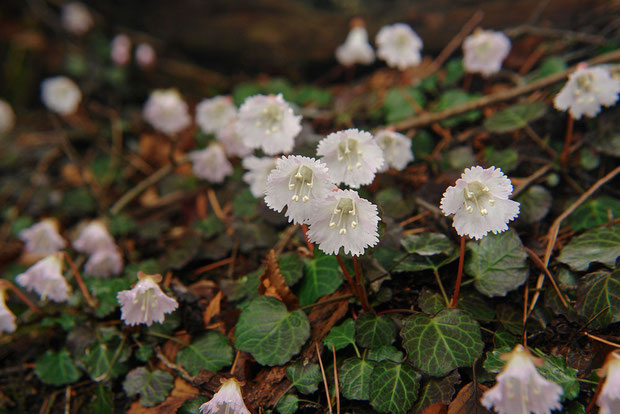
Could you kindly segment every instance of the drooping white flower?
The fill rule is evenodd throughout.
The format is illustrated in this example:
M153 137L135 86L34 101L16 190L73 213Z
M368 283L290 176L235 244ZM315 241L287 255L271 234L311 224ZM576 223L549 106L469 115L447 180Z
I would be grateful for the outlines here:
M463 64L466 72L473 73L479 73L484 76L488 76L496 73L500 70L502 63L509 53L511 48L511 43L509 38L501 31L484 30L477 30L475 33L467 37L463 43L463 51L464 55Z
M602 106L612 106L617 102L620 91L620 79L613 78L608 70L603 67L596 66L592 67L588 67L584 64L580 64L575 72L570 74L567 82L562 89L554 99L554 105L557 109L565 111L568 110L572 117L579 120L584 114L589 117L595 117L600 111Z
M82 2L72 2L63 5L61 12L61 22L64 29L72 34L80 36L88 32L94 24L94 20L88 8Z
M328 195L335 186L329 175L328 170L325 164L313 158L295 155L281 158L276 161L276 168L272 170L267 179L265 202L271 209L280 212L286 205L287 209L285 215L291 222L301 224L306 222L312 212L314 200L321 199Z
M34 291L41 296L42 301L48 298L56 302L63 302L68 300L70 288L62 273L62 264L63 258L62 253L58 252L47 256L37 262L24 272L16 277L17 283L30 291Z
M152 91L145 105L143 111L144 118L156 129L168 135L173 135L188 127L191 123L191 118L186 104L179 93L176 89L159 89Z
M243 140L237 133L235 124L237 120L233 120L227 125L220 129L216 134L217 139L224 147L227 154L231 156L236 156L242 158L252 154L253 150L244 144Z
M423 44L422 40L417 34L409 25L402 23L396 23L391 25L387 25L381 28L376 37L377 49L377 56L385 61L391 67L397 67L400 71L409 67L419 65L422 59L421 52Z
M218 414L222 413L233 414L250 414L244 403L239 382L234 378L220 380L222 384L219 390L216 392L211 400L201 405L199 411L203 414Z
M164 315L172 312L179 306L176 300L167 296L161 289L158 284L162 279L161 275L147 275L138 271L138 276L139 280L132 289L118 292L117 299L121 307L121 318L126 324L130 325L145 324L149 326L154 322L162 323L164 320Z
M16 328L16 322L15 324L16 317L7 306L5 301L6 297L6 290L1 288L0 289L0 333L4 332L9 333L14 332Z
M91 254L85 265L84 271L87 275L104 278L121 274L123 267L123 258L116 246L111 246L113 247L102 248Z
M114 63L119 66L123 66L127 64L131 57L131 47L132 47L130 38L124 34L117 34L113 39L111 43L111 58Z
M156 53L154 48L150 44L146 43L141 43L136 47L135 54L135 59L138 64L141 68L146 69L151 68L155 63L157 59Z
M507 223L516 218L519 213L519 203L508 199L513 189L510 179L504 175L500 169L495 167L484 169L479 166L470 168L466 168L460 179L457 180L455 185L448 188L443 195L440 205L442 212L447 216L454 214L453 224L458 234L462 236L468 236L475 239L482 239L488 232L499 233L508 229Z
M256 95L247 98L239 109L236 125L236 132L242 139L245 145L251 148L261 148L268 156L292 151L295 138L301 130L301 116L295 115L290 105L283 99L282 94L276 96Z
M226 177L232 174L233 169L231 164L226 157L223 147L217 143L212 143L207 148L191 152L188 154L193 164L193 172L197 177L205 179L213 183L222 183Z
M76 251L87 254L93 254L101 250L113 248L116 246L113 238L108 231L104 223L99 220L93 220L83 227L78 236L73 242L72 245Z
M248 170L243 176L243 180L250 185L250 190L253 196L257 198L260 198L264 196L266 191L267 179L272 170L276 168L276 159L271 157L264 157L260 158L253 156L248 156L242 160L242 166Z
M363 21L358 18L351 20L351 28L344 43L336 48L335 55L338 62L344 66L351 66L358 63L367 65L373 63L375 58L373 49L368 40L368 34Z
M534 364L542 365L542 359L533 356L521 345L517 345L512 352L501 356L506 362L501 373L496 376L497 383L494 387L485 392L481 399L481 404L489 409L493 408L499 414L521 414L525 413L548 414L552 411L561 408L560 400L563 390L558 384L547 380L538 373Z
M18 238L25 243L25 248L26 252L36 255L45 255L54 253L62 249L66 246L66 242L59 233L59 229L58 222L54 219L43 219L43 220L19 232Z
M196 107L196 121L204 133L215 133L233 122L237 115L237 109L231 97L229 96L217 96L212 98L202 100Z
M61 76L48 78L43 81L41 85L41 99L47 108L61 115L69 115L75 113L79 106L82 96L81 92L77 84L69 78Z
M606 378L597 400L597 404L600 408L599 414L613 414L620 413L620 350L615 350L609 354L602 368L598 370L598 375L602 378Z
M6 100L0 99L0 134L4 134L14 128L15 122L15 114L11 106Z
M341 182L356 189L362 185L370 184L374 179L376 173L382 165L384 161L382 150L369 132L361 131L354 128L332 133L318 143L317 155L321 156L328 168L333 180L337 183Z
M360 197L356 191L339 189L329 193L325 198L314 200L313 209L308 221L309 225L308 236L311 242L318 243L319 249L328 254L337 254L342 246L345 253L349 253L354 256L361 255L367 247L373 247L378 241L378 224L379 220L377 206Z
M382 149L385 162L384 162L379 171L386 171L389 167L399 170L403 170L409 162L413 161L414 157L411 147L411 141L406 135L390 130L381 130L375 135L375 139L381 149Z

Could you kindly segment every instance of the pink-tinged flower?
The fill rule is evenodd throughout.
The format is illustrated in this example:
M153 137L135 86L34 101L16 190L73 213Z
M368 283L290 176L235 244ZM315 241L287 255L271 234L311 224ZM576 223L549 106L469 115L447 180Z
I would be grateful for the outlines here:
M322 156L322 160L327 166L333 180L337 183L342 182L350 187L355 188L372 183L376 173L384 162L383 152L370 133L353 129L349 129L332 133L318 143L317 155Z
M36 255L45 255L54 253L62 249L66 246L66 242L59 233L58 222L54 219L45 219L19 232L19 239L25 243L25 248L26 252Z
M129 61L131 57L131 48L132 46L130 38L124 34L117 34L113 39L111 43L111 58L114 63L119 66L125 66Z
M6 293L5 289L0 288L0 333L4 332L9 333L14 332L16 328L16 322L15 324L16 317L7 306L5 301L6 297Z
M496 73L500 70L502 63L509 53L511 48L511 43L509 39L503 32L487 30L477 30L474 34L467 37L463 43L463 49L464 55L463 64L466 72L473 73L479 73L484 76L488 76Z
M375 139L379 146L382 150L385 161L379 170L380 171L386 171L390 167L398 170L402 170L406 167L408 163L414 160L414 156L411 147L411 141L406 135L389 130L381 130L375 135Z
M344 66L351 66L358 63L367 65L373 63L375 58L373 49L368 40L368 34L363 21L358 18L352 20L351 24L351 28L344 43L336 48L335 55L338 62Z
M499 233L508 229L507 223L516 218L519 213L519 203L508 199L513 189L510 179L504 175L500 169L495 167L484 169L479 166L466 168L460 179L457 180L455 185L448 188L445 192L440 204L441 211L447 216L455 214L453 224L459 235L479 239L486 236L488 232Z
M292 152L295 138L301 130L301 116L295 115L291 106L283 99L282 94L276 96L256 95L247 98L239 109L236 125L236 132L242 139L245 145L251 148L260 148L268 155Z
M235 124L237 120L232 120L229 124L225 126L216 133L216 138L224 147L226 153L230 156L235 156L242 158L252 154L253 150L244 144L243 140L237 133Z
M276 162L276 168L268 175L265 199L267 206L276 211L280 212L287 206L285 216L292 222L301 224L306 222L313 209L312 201L326 197L335 186L329 175L326 165L312 158L297 155L279 158Z
M62 273L62 264L63 258L62 253L55 253L49 255L35 263L25 272L16 277L17 283L30 291L35 291L44 300L48 298L56 302L63 302L69 299L70 288Z
M169 135L173 135L188 127L191 123L191 118L186 104L179 93L176 89L159 89L152 91L145 105L143 111L143 117L157 130Z
M250 414L244 403L239 382L234 378L220 380L222 384L219 390L216 392L211 400L201 405L199 411L203 414L218 414L222 413L233 414Z
M397 67L400 71L409 67L419 65L422 59L421 55L421 51L423 44L422 40L417 34L409 25L402 23L395 23L397 24L387 25L381 28L376 37L377 49L377 56L385 61L391 67Z
M46 107L50 110L64 116L72 114L76 112L82 99L82 94L77 84L69 78L61 76L48 78L43 81L41 85L41 98Z
M481 404L489 409L493 408L498 414L548 414L552 411L561 408L560 400L563 390L558 384L547 380L538 373L535 366L543 363L542 359L532 356L529 351L521 345L517 345L512 352L502 355L502 359L506 361L501 373L496 376L497 383L494 387L485 392L481 399Z
M122 272L123 266L123 258L116 246L111 246L113 247L102 248L91 254L85 265L84 272L91 276L105 278L112 276L118 275Z
M615 350L608 355L604 365L598 372L598 375L602 378L606 378L598 398L597 400L597 404L600 408L599 414L613 414L620 413L620 350Z
M120 291L117 295L117 299L121 307L121 318L126 324L130 325L145 324L149 326L154 322L162 323L164 320L164 315L173 312L178 306L177 301L163 293L158 284L162 279L161 275L147 275L141 272L137 272L139 280L131 290Z
M250 190L253 196L257 198L260 198L264 196L266 191L267 179L272 170L276 168L276 159L271 157L264 157L260 158L253 156L248 156L242 160L242 166L248 170L243 176L243 180L250 186Z
M154 48L150 44L146 43L141 43L136 47L135 54L135 59L139 66L144 69L148 69L154 66L157 60L157 56Z
M374 246L378 241L378 224L379 220L377 206L360 197L355 190L337 190L329 193L325 198L314 200L313 209L308 221L309 225L308 236L311 242L318 243L319 249L328 254L337 254L342 247L344 252L356 256L363 254L366 248Z
M94 24L94 20L88 8L82 2L71 2L63 6L61 12L61 21L63 28L68 32L80 36L88 32Z
M15 122L15 114L11 106L6 100L0 99L0 134L3 134L13 129Z
M231 97L229 96L217 96L212 98L202 100L196 107L196 121L204 133L216 133L233 122L237 115L237 109Z
M600 111L602 106L612 106L617 102L620 91L620 79L613 78L609 71L603 67L596 66L588 68L585 64L580 64L575 72L569 75L569 79L562 89L554 99L554 105L557 109L565 111L568 110L572 117L579 120L584 114L589 117L595 117Z
M83 227L78 236L72 244L73 247L76 251L87 254L93 254L100 250L114 248L115 244L113 237L111 236L103 222L99 220L93 220Z
M217 143L212 143L206 149L194 151L189 153L189 156L193 164L193 172L197 177L205 179L213 183L222 183L226 177L232 174L233 169L232 166L228 160L222 146Z

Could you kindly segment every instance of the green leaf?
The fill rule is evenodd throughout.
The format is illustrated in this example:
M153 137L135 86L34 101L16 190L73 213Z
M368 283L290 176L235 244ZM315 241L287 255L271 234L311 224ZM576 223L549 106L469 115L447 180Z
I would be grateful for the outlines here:
M515 199L520 203L520 213L518 219L518 223L531 224L541 221L548 213L553 200L551 193L544 186L534 185Z
M494 166L499 168L505 173L509 172L516 168L519 164L519 154L516 150L512 148L508 148L503 150L497 150L492 146L488 146L485 151L486 165L489 166Z
M238 217L243 217L250 218L256 215L258 207L258 202L261 200L254 197L249 189L245 187L245 189L238 193L235 197L233 201L232 210L233 214Z
M234 301L240 301L244 299L251 300L259 296L258 289L260 282L260 275L264 273L264 266L260 266L258 269L243 276L236 280L231 281L227 279L222 281L221 286L229 300Z
M402 352L395 347L391 345L385 345L375 348L369 349L366 355L366 359L371 361L380 362L386 360L392 361L398 363L402 362L404 358L403 352Z
M495 332L493 342L496 348L506 347L506 346L511 348L519 344L519 338L511 333L504 329L500 328L499 330Z
M277 260L282 274L288 286L292 286L296 283L302 278L303 274L303 270L304 264L298 253L287 253L286 254L280 255Z
M526 281L529 272L526 260L527 254L518 236L514 230L510 229L500 234L490 234L478 241L472 241L467 243L470 254L465 263L465 267L468 274L474 277L474 284L477 290L486 296L505 296L507 292L516 289Z
M420 383L420 375L412 368L406 364L399 364L389 361L383 361L374 368L370 384L369 392L371 405L378 411L382 413L395 413L393 414L406 413L412 407L417 396Z
M416 403L412 411L413 414L421 414L425 408L437 403L442 403L445 405L449 405L455 392L454 386L460 378L460 376L457 370L455 370L445 377L440 379L432 379L426 382L421 389Z
M140 404L145 407L152 407L164 401L173 388L174 377L166 371L160 370L156 370L152 372L143 367L139 367L134 369L128 373L123 383L123 388L129 397L140 393Z
M59 209L62 213L64 215L71 217L76 217L83 216L95 211L97 207L97 203L91 194L88 188L83 187L73 189L64 191L62 201Z
M594 327L603 328L612 323L620 321L620 269L612 272L601 271L588 274L582 280L578 289L576 309L581 316L588 320L598 315L591 323Z
M181 365L192 375L198 375L199 371L203 369L213 372L217 372L222 368L231 364L233 360L233 350L226 336L217 331L210 330L196 339L188 346L182 349L177 353L176 362Z
M470 94L460 89L453 89L445 92L441 95L437 104L435 105L434 110L436 112L442 111L465 103L480 96L477 94ZM473 122L480 118L481 114L481 111L477 109L466 113L454 116L440 122L442 126L450 128L464 122Z
M224 223L214 214L207 216L207 218L194 221L192 227L205 239L209 239L216 235L221 233L225 231L226 227Z
M620 224L617 224L612 227L601 227L590 230L583 234L572 239L562 250L557 260L568 265L575 271L586 271L592 262L602 263L608 267L613 267L620 253Z
M209 401L211 399L203 395L198 397L187 401L177 410L176 414L202 414L199 409L201 405Z
M235 329L235 343L237 348L250 353L261 365L280 365L289 361L293 355L297 354L310 335L310 327L307 317L303 311L299 310L288 312L285 305L280 301L272 297L259 297L250 302L241 313Z
M119 213L111 217L107 221L108 227L112 235L118 237L126 236L130 234L138 227L138 223L132 218L128 215L123 213Z
M385 119L387 123L397 122L412 116L417 112L416 107L424 107L425 103L425 99L423 93L416 88L393 88L388 90L383 101L383 110L385 114Z
M355 322L355 338L358 344L359 345L366 348L374 348L385 345L390 345L395 339L397 332L396 326L390 317L384 315L379 316L374 313L368 312L359 316Z
M541 64L535 75L528 81L531 82L553 74L564 71L567 67L566 62L561 58L556 56L552 56L545 59Z
M466 291L461 294L458 304L458 308L466 312L474 319L480 322L492 322L495 318L495 311L480 294L474 291Z
M98 305L94 313L99 317L104 317L116 310L119 306L117 298L118 292L130 289L132 284L136 281L135 274L130 278L125 278L117 277L106 279L91 277L84 277L84 281L90 293L97 299Z
M296 395L292 394L286 394L279 400L276 409L278 413L283 414L293 414L297 412L299 399Z
M425 315L414 315L404 319L401 334L403 345L413 366L432 376L442 376L458 367L471 366L476 358L481 355L483 347L479 325L466 313L457 309L446 309L441 311L433 317Z
M81 360L83 366L94 381L98 382L119 376L123 374L127 371L127 365L122 362L130 356L127 352L121 356L122 351L117 348L108 348L108 345L104 343L95 343L88 347ZM117 351L119 352L119 356L114 360Z
M355 345L355 327L353 319L349 318L339 325L332 328L324 339L323 343L330 351L332 348L332 343L336 351L344 348L349 345Z
M301 283L298 296L300 306L305 306L315 303L317 299L325 295L330 294L337 290L341 284L343 279L337 260L334 256L322 254L317 251L314 258L305 260L304 269L304 277Z
M410 213L412 205L404 200L401 192L398 188L390 187L376 192L375 199L375 203L381 206L385 215L396 218L401 218Z
M153 354L153 350L152 346L145 344L141 344L136 351L135 355L137 359L143 362L147 361L151 358Z
M536 101L534 102L525 102L516 104L497 112L493 115L485 120L484 127L487 131L497 133L504 133L514 131L523 128L533 121L541 117L545 114L547 108L542 102Z
M446 73L443 82L444 86L453 86L463 77L465 73L462 61L463 60L459 58L455 58L448 61L445 66L445 71Z
M102 385L98 385L94 390L94 399L88 404L87 412L91 414L112 414L114 410L113 397L114 397L112 391L108 388Z
M432 315L447 307L446 306L445 302L440 294L431 291L425 288L424 287L418 298L418 306L423 312L427 314Z
M63 349L58 352L55 352L49 349L35 364L35 372L41 381L45 383L57 386L74 383L81 377L81 373L75 365L66 349Z
M401 243L402 245L408 253L413 253L422 256L431 256L441 254L448 255L452 254L455 249L455 246L448 237L441 233L422 233L418 234L407 235L402 238Z
M318 363L310 363L304 364L300 361L290 365L286 369L286 375L291 380L293 387L294 385L301 394L310 394L315 392L318 388L318 384L322 379L322 375Z
M604 196L597 199L590 200L578 207L570 217L568 221L569 225L574 231L578 231L594 227L608 223L610 221L610 217L615 218L620 217L620 200L612 197Z
M352 400L366 400L370 399L369 390L372 373L377 364L375 361L363 360L359 358L351 358L344 361L338 371L338 376L341 394L346 398Z

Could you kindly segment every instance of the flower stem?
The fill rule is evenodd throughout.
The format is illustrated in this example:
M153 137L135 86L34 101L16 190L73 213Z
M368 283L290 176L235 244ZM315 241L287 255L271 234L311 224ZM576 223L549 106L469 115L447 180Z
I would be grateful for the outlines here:
M458 266L457 277L454 292L450 305L451 308L455 308L457 307L460 289L462 278L464 261L465 249L465 236L461 236L459 262Z
M10 289L15 295L35 313L41 314L42 312L28 297L17 288L14 284L7 280L2 280L2 285L6 285L6 287ZM2 287L0 284L0 290Z
M568 113L568 118L567 123L565 140L563 149L560 158L561 165L564 166L567 164L570 151L570 147L572 142L573 134L573 129L574 119L570 113Z
M305 224L303 224L302 227L303 232L306 245L309 251L313 256L314 252L314 246L312 242L310 240L307 233L308 231L308 226Z
M346 267L339 254L336 254L336 258L341 269L348 283L351 290L354 295L361 299L360 297L360 293Z
M449 300L444 287L441 281L440 276L437 269L433 267L433 272L434 274L440 290L446 306L450 306L450 300Z
M357 256L352 256L353 260L356 278L356 279L360 294L360 298L363 309L368 312L373 310L372 309L369 303L366 290L360 265Z
M65 252L63 252L66 260L77 282L79 287L87 302L92 308L97 308L97 303L91 295L88 290L83 280L81 275L70 256Z

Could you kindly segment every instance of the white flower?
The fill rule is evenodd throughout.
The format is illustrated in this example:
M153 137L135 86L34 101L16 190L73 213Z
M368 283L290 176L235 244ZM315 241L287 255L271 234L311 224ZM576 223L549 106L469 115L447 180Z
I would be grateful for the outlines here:
M484 76L488 76L493 74L499 72L503 61L511 50L511 43L508 37L502 31L478 30L464 40L463 45L464 58L463 63L466 72L473 73L480 73Z
M82 96L81 92L77 84L69 78L61 76L48 78L43 81L41 85L41 99L47 108L61 115L69 115L75 113L79 106Z
M480 165L470 168L466 168L460 179L457 180L455 185L448 188L445 192L441 201L440 207L443 213L447 216L455 214L453 224L458 234L462 236L466 235L475 239L481 239L490 231L494 233L499 233L508 229L507 223L516 218L519 212L519 203L508 199L513 189L510 179L505 176L499 168L492 167L484 170Z
M599 377L606 377L606 379L597 400L597 404L600 408L599 414L613 414L620 413L620 350L615 350L608 355L604 365L598 372Z
M501 373L496 376L497 383L494 387L485 392L481 399L481 404L490 410L493 406L498 414L548 414L553 410L561 408L560 400L563 390L558 384L547 380L538 373L534 364L542 365L542 360L533 356L522 345L517 345L512 352L501 356L506 362Z
M221 379L222 384L219 390L216 392L211 400L201 405L199 411L203 414L218 414L222 413L231 414L250 414L250 411L245 406L239 383L235 378L225 379Z
M177 301L163 293L158 284L161 280L161 275L147 275L138 271L138 276L139 280L131 290L120 291L117 295L117 299L121 307L121 320L124 320L126 324L130 325L145 324L149 326L154 322L162 323L164 320L164 315L173 312L178 306Z
M94 24L93 18L87 7L82 2L71 2L63 6L61 12L61 19L62 25L66 31L79 36L88 32Z
M123 267L123 261L122 256L116 246L109 247L100 249L93 253L86 262L84 270L86 274L97 277L106 278L111 276L120 274Z
M0 287L0 333L4 332L9 333L15 331L16 327L16 322L15 324L16 317L7 306L5 302L6 296L6 291Z
M191 123L191 118L188 111L188 107L176 89L159 89L153 91L145 104L143 111L144 118L156 129L168 135L173 135L188 127Z
M275 169L271 171L267 179L265 202L270 208L279 212L286 206L287 210L285 215L292 222L301 224L306 222L313 209L312 201L325 198L335 186L329 176L328 170L325 164L313 158L295 155L281 158L277 160Z
M247 98L239 109L236 125L236 132L242 139L245 145L251 148L261 148L268 156L292 151L294 144L294 140L301 130L301 116L294 115L292 108L283 98L280 93L276 96L256 95Z
M231 174L233 170L232 166L226 157L226 155L221 145L216 143L212 143L206 149L194 151L189 153L189 156L193 164L193 172L197 177L202 178L214 183L219 183L223 182L225 178Z
M389 130L381 130L375 135L375 139L379 146L383 150L383 154L385 161L379 171L385 171L390 167L391 167L397 170L403 170L409 162L413 161L414 157L411 147L411 141L406 135Z
M589 68L581 63L576 70L570 75L567 82L562 89L554 99L554 104L557 109L565 111L568 109L572 117L579 120L584 114L589 117L594 117L601 111L601 106L612 106L617 102L620 91L620 80L612 77L609 71L602 67L596 66Z
M131 57L131 40L127 35L123 34L117 34L113 39L111 43L111 58L114 63L119 66L123 66L128 63Z
M37 255L45 255L54 253L62 249L66 246L66 242L59 233L58 228L58 222L54 219L45 219L19 232L19 239L25 243L25 248L26 252Z
M73 241L72 246L76 251L87 254L93 254L101 250L115 247L115 243L113 238L108 231L104 223L99 220L93 220L82 228L77 238Z
M237 134L235 125L236 121L232 120L229 124L225 126L216 133L216 138L224 147L227 154L231 156L236 156L242 158L252 154L253 150L245 145L241 137Z
M140 67L147 69L151 67L155 64L157 58L155 50L150 44L146 43L141 43L136 47L135 54L135 59Z
M311 242L318 243L321 250L328 254L338 254L341 247L348 253L355 256L363 254L365 248L374 246L378 241L378 234L377 230L379 220L377 206L360 197L355 190L338 190L329 193L324 199L314 201L312 212L308 221L309 225L308 236Z
M368 34L363 22L359 19L354 19L351 24L351 28L344 43L336 48L335 55L338 62L344 66L351 66L358 63L367 65L373 63L375 58L373 49L368 40Z
M215 133L233 122L237 115L237 109L231 97L229 96L216 96L216 97L202 100L196 107L196 121L204 133Z
M15 122L15 115L13 110L11 106L6 100L0 99L0 134L4 134L14 128Z
M369 132L361 131L353 128L332 133L318 143L317 155L323 156L322 160L327 166L332 177L335 182L341 182L356 189L362 185L370 184L374 179L376 173L382 165L384 161L382 150Z
M62 262L63 258L62 253L55 253L49 255L35 263L25 272L16 277L17 283L31 291L33 290L40 295L42 300L48 298L56 302L63 302L68 300L70 288L62 274Z
M423 44L422 40L412 28L408 25L403 23L395 23L397 24L387 25L381 28L376 37L377 49L377 56L385 61L391 67L396 67L401 70L420 64L422 59L421 55L421 51Z
M242 160L242 166L249 171L243 175L243 180L250 185L250 190L253 196L257 198L260 198L264 196L266 191L267 179L272 170L276 167L276 159L269 157L264 157L260 158L253 156L248 156Z

